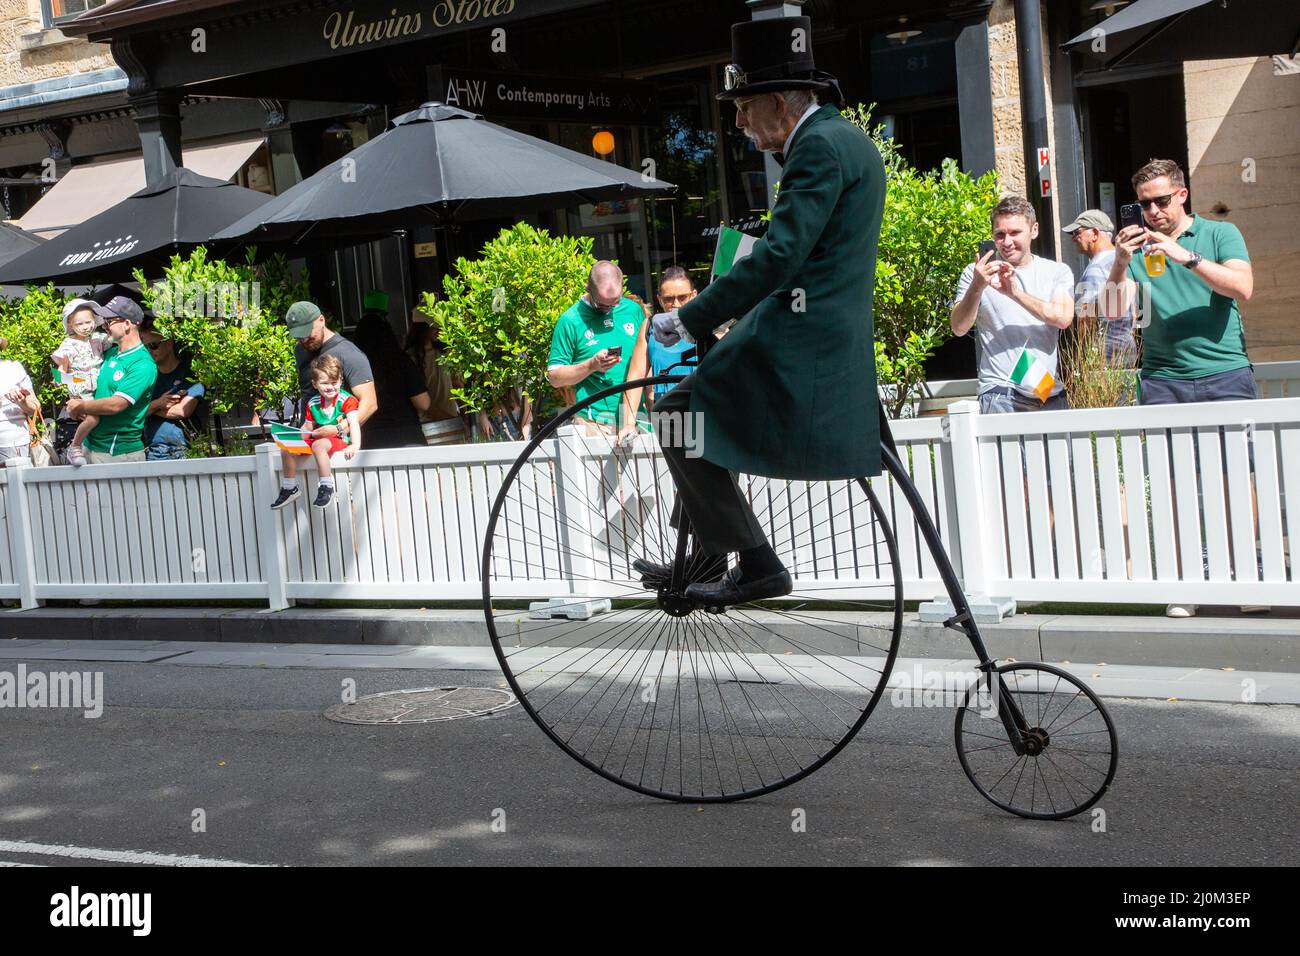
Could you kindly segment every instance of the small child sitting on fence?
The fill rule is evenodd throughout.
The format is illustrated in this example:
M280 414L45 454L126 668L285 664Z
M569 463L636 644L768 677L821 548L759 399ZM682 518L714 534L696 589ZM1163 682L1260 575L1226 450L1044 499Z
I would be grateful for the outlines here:
M327 508L333 496L334 482L330 465L330 456L342 450L346 459L351 459L361 447L359 400L342 388L343 365L335 356L323 355L313 360L310 365L312 384L317 393L308 403L307 418L301 430L303 446L316 460L320 474L317 495L312 504L318 508ZM291 451L282 444L283 479L279 495L271 506L274 511L283 508L302 495L297 480L298 459L308 452L303 450Z
M50 357L61 374L56 379L67 388L70 399L93 399L103 354L110 342L107 333L95 330L99 322L89 300L73 299L64 306L63 314L66 336ZM87 462L82 443L99 422L98 416L87 415L79 422L67 417L61 417L56 424L55 450L71 465L78 468Z

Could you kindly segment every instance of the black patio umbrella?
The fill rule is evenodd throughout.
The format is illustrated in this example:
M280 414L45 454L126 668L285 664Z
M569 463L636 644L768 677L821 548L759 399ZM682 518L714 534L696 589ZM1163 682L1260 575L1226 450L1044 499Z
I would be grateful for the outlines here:
M214 242L237 240L257 244L289 244L326 239L360 241L415 226L514 216L533 210L630 198L638 195L675 189L673 185L487 121L478 115L432 101L395 119L392 127L213 236Z
M0 283L21 283L30 281L93 282L130 281L132 269L139 266L149 275L158 275L174 253L185 254L230 223L268 201L266 194L179 168L126 199L0 267Z
M20 228L8 223L0 222L0 265L12 260L47 241L43 237L27 232Z
M1101 69L1200 60L1297 53L1300 49L1300 2L1296 0L1137 0L1063 45L1064 50L1084 53L1099 60Z

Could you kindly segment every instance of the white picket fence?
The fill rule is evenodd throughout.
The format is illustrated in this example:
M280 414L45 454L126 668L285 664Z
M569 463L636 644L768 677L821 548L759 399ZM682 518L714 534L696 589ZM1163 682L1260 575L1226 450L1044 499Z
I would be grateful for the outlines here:
M1294 547L1300 539L1300 397L1243 402L981 416L975 402L957 402L948 415L893 423L902 457L968 591L1035 601L1300 605ZM338 494L331 508L268 509L279 483L279 457L268 444L244 458L50 468L12 467L0 472L0 595L32 608L50 599L259 599L278 609L300 599L436 601L479 598L481 547L490 505L522 442L367 451L337 466ZM936 567L896 486L883 476L872 481L897 535L906 597L929 598L943 592ZM494 592L542 598L578 591L558 557L539 554L539 559L498 566ZM531 482L529 520L546 522L565 503L548 482ZM824 573L845 589L881 583L869 558ZM564 455L600 455L582 439L563 439L544 448L563 474ZM852 521L838 529L831 553L854 550ZM631 579L630 568L608 564L609 580ZM794 483L791 495L824 493L805 483Z

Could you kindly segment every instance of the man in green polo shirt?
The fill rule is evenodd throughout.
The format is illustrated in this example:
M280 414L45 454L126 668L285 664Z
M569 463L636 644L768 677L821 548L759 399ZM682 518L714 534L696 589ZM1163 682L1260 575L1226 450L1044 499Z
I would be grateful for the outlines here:
M548 361L548 378L556 389L574 388L576 402L599 391L625 382L639 330L647 315L641 306L622 295L623 275L617 264L601 260L592 267L585 294L559 317L553 335ZM635 418L630 409L619 415L619 395L615 394L595 403L579 414L587 434L616 437L621 429L631 432Z
M99 415L99 422L84 441L89 464L144 461L146 453L143 438L143 430L158 373L157 367L141 339L139 327L144 317L139 305L125 296L116 296L104 306L92 304L91 308L104 319L104 328L114 343L105 350L93 399L68 402L68 414L79 419L86 415Z
M1175 161L1155 159L1135 172L1132 182L1143 211L1144 225L1127 226L1117 234L1115 259L1108 279L1108 288L1099 298L1099 312L1108 320L1123 315L1136 300L1140 284L1149 292L1149 304L1143 303L1138 327L1143 328L1139 404L1146 405L1253 400L1259 396L1246 349L1239 304L1250 299L1253 291L1253 273L1244 239L1233 224L1186 213L1188 192L1183 171ZM1165 615L1183 619L1197 614L1196 604L1169 604ZM1264 611L1264 606L1243 606L1243 612ZM1254 555L1238 556L1238 560L1254 560Z
M1253 273L1245 243L1238 228L1230 223L1189 214L1186 210L1188 192L1182 169L1172 160L1152 160L1136 172L1132 181L1144 215L1145 225L1124 227L1117 236L1116 251L1108 282L1120 295L1101 295L1101 313L1109 320L1123 315L1128 304L1138 300L1139 286L1149 289L1149 314L1144 316L1139 400L1142 405L1255 399L1258 394L1244 339L1239 303L1250 299L1253 289Z

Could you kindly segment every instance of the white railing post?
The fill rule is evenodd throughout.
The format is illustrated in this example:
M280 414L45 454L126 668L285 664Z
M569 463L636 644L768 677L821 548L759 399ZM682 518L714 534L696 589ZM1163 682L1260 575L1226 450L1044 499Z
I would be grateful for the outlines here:
M590 593L595 577L595 564L591 550L591 500L583 460L586 450L586 441L577 426L569 425L558 430L556 436L557 460L556 476L558 497L556 504L557 509L561 566L568 578L569 597L530 603L530 616L537 618L564 616L573 619L588 619L592 614L611 610L610 599L590 597Z
M977 429L979 414L978 401L958 401L949 407L945 424L952 455L953 472L955 479L953 491L957 520L963 587L969 593L987 593L987 576L988 554L986 547L985 508Z
M7 501L10 530L10 547L16 579L20 589L20 603L23 610L43 606L45 601L37 599L35 594L36 580L35 558L32 531L32 520L25 478L30 465L27 459L11 459L4 470L8 481Z
M578 428L571 424L559 430L556 437L559 528L559 540L562 548L561 565L567 574L570 594L577 595L590 586L594 576L594 565L589 550L591 539L587 489L582 459L585 448L584 440Z
M977 623L996 623L1015 610L1015 601L1008 597L989 597L988 590L990 553L987 546L988 533L979 444L979 405L977 401L958 401L949 406L944 423L945 439L950 445L954 486L952 490L957 522L962 588ZM919 610L921 621L944 621L955 612L947 596L938 596L934 602L923 603Z
M270 506L278 492L280 477L276 464L279 451L274 443L268 442L255 447L256 463L254 478L256 516L255 521L259 557L268 592L270 610L282 610L291 606L294 602L286 596L286 548L282 533L282 524L279 513L271 510Z

